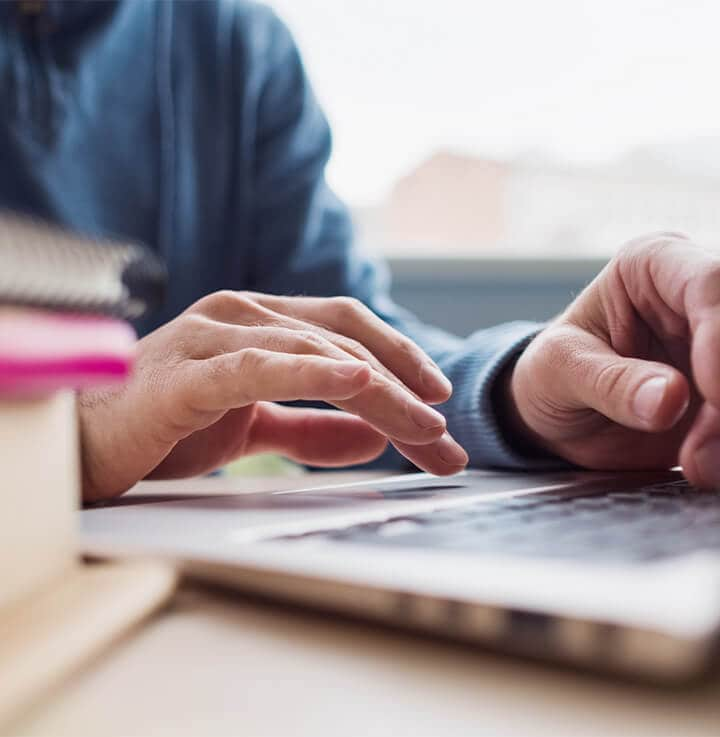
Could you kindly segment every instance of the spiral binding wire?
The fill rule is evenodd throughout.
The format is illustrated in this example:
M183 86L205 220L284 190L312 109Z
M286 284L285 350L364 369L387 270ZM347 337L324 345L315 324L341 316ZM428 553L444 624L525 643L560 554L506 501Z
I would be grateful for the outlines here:
M37 306L55 309L106 314L131 319L138 317L161 300L165 279L164 269L155 255L143 246L96 240L79 236L35 220L0 212L0 303Z

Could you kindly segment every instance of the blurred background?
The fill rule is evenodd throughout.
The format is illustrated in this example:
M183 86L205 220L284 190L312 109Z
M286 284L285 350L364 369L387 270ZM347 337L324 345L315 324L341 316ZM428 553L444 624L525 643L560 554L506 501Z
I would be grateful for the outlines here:
M271 4L290 26L298 40L314 87L333 127L335 146L327 177L352 209L360 242L391 260L395 298L427 319L461 333L511 318L545 319L560 309L599 269L623 241L647 231L677 229L712 247L720 243L720 44L716 41L720 7L708 0L546 0L540 4L531 0L442 0L273 0Z

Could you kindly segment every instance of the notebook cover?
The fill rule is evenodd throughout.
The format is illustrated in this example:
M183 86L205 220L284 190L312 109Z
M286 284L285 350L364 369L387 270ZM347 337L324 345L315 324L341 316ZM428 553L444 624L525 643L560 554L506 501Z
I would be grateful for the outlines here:
M121 320L106 317L46 312L39 310L0 306L0 396L32 396L51 392L61 388L83 389L93 385L123 382L131 370L135 337L133 329Z

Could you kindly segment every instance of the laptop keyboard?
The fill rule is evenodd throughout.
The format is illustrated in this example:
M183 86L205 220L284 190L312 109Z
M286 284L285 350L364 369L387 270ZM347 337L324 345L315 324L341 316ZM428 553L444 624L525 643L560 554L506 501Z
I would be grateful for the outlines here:
M436 549L473 553L582 559L602 561L649 561L701 550L720 551L720 493L700 491L681 480L647 486L634 490L574 495L547 493L519 496L357 525L341 529L325 530L280 538L284 540L309 540L316 539L386 547Z

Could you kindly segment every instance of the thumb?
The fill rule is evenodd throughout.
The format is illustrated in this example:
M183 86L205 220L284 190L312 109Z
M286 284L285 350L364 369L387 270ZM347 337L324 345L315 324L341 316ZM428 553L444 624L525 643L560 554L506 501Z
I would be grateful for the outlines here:
M628 428L652 432L661 432L671 429L687 411L690 395L688 383L683 374L670 366L659 362L621 356L598 338L586 334L583 345L565 376L565 381L570 395L582 405L593 409L615 422Z
M367 462L379 456L387 446L387 439L359 417L341 411L288 407L268 402L258 402L245 453L272 452L280 453L298 462L316 466L335 467Z
M702 405L684 442L680 454L680 461L685 475L692 484L703 488L714 489L720 488L720 410L707 402Z

